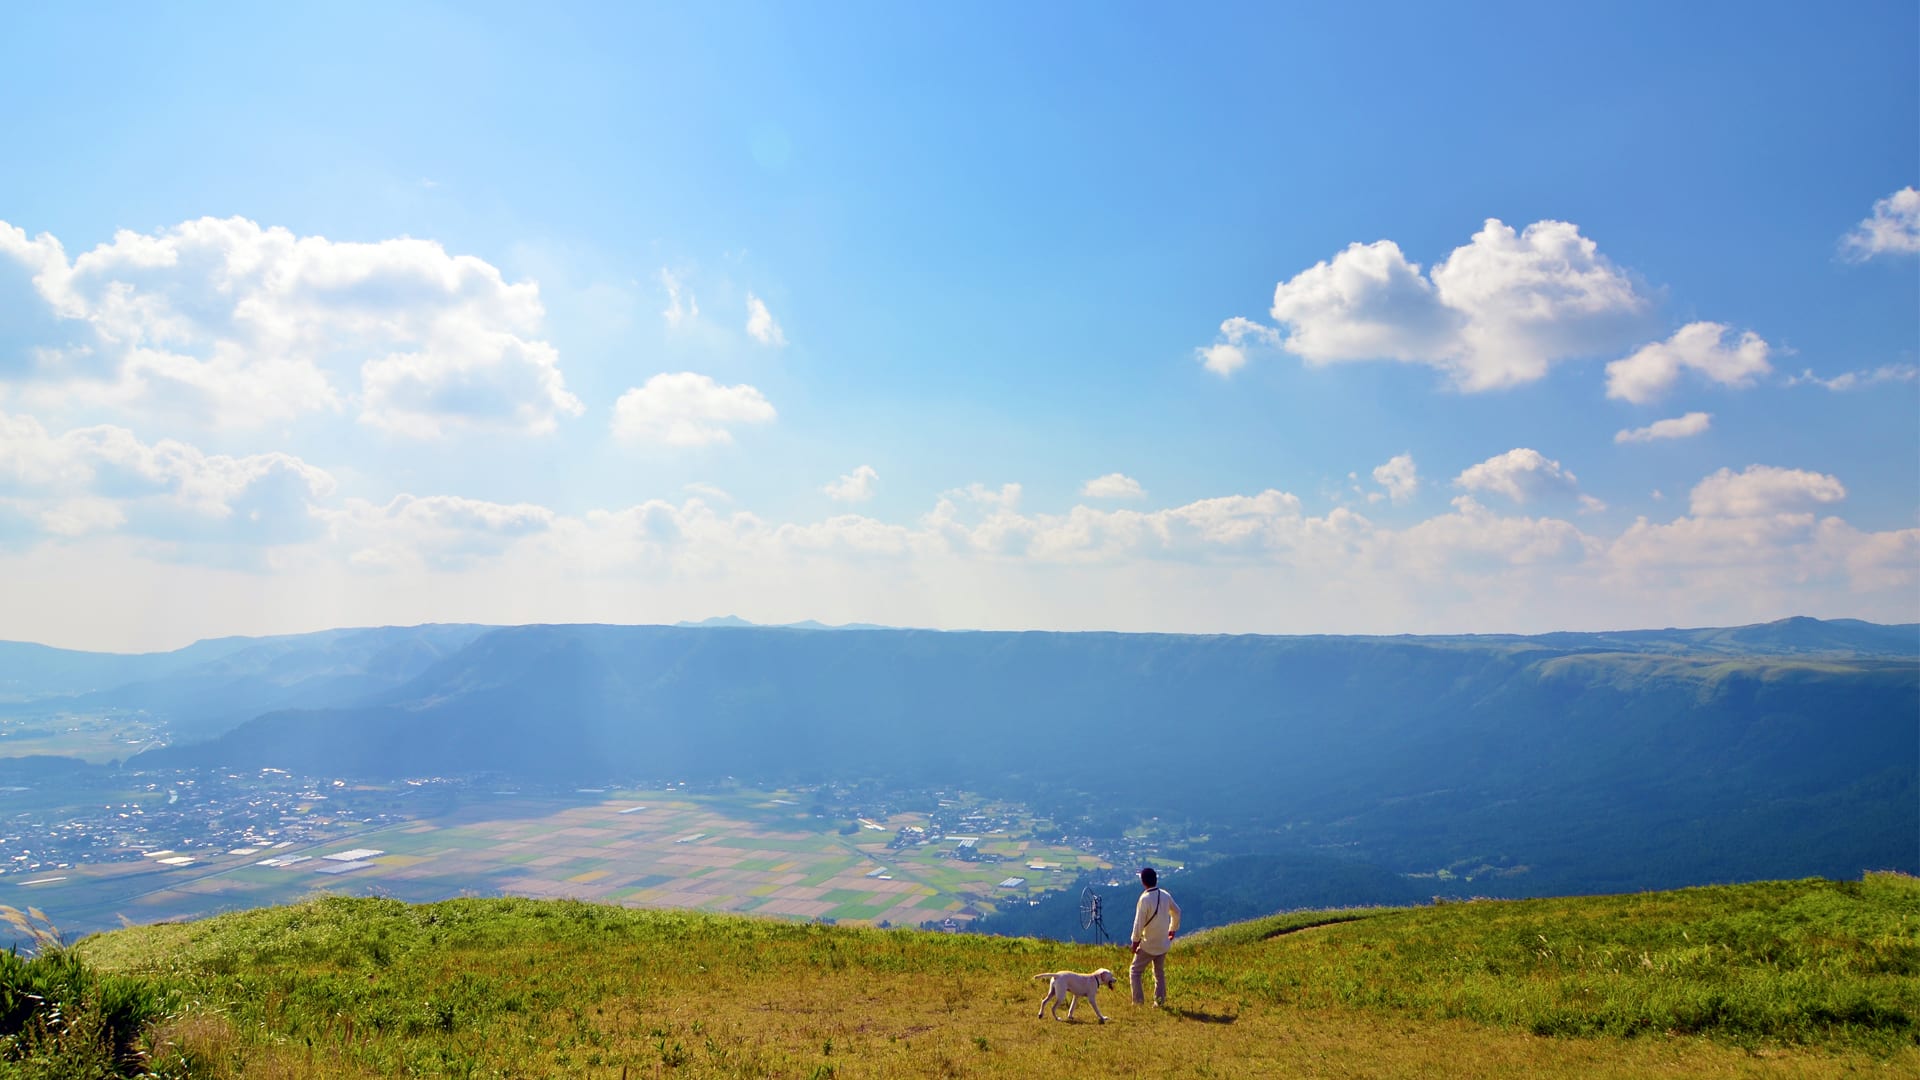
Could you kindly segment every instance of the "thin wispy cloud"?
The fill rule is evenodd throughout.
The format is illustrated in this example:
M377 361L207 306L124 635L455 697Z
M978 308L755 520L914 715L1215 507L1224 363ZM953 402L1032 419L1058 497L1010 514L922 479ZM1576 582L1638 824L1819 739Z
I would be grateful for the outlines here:
M689 326L699 318L700 312L697 298L685 284L680 275L661 267L656 276L667 295L667 305L660 313L662 318L670 329L679 329Z
M682 485L682 489L688 493L712 501L726 503L734 501L731 494L719 486L703 482L690 482Z
M1875 368L1844 372L1835 376L1823 377L1807 369L1784 380L1786 386L1817 386L1835 392L1844 392L1887 383L1910 383L1920 379L1920 366L1909 364L1887 364Z
M1711 427L1711 413L1695 411L1676 418L1664 419L1639 428L1619 430L1614 437L1614 443L1639 443L1686 438L1705 433Z
M749 336L762 345L772 347L782 347L788 344L783 330L774 318L763 301L750 292L747 297L748 316L746 330Z

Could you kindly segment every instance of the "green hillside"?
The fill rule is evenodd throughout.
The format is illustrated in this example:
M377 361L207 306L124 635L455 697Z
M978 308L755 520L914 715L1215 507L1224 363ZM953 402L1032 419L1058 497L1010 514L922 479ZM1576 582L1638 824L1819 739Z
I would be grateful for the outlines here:
M839 927L551 901L464 899L427 905L332 897L191 923L130 928L86 939L69 951L87 967L37 1021L18 990L38 977L45 998L59 957L13 963L0 1011L16 1034L5 1043L12 1075L87 1076L85 1046L104 1012L156 1017L137 1037L154 1075L212 1077L554 1076L795 1077L1131 1075L1164 1076L1375 1076L1914 1075L1920 1063L1920 881L1876 873L1851 883L1814 879L1626 895L1285 914L1182 938L1169 964L1174 985L1167 1010L1131 1008L1122 987L1100 1001L1113 1022L1101 1026L1083 1006L1071 1024L1035 1019L1042 971L1122 965L1122 948Z

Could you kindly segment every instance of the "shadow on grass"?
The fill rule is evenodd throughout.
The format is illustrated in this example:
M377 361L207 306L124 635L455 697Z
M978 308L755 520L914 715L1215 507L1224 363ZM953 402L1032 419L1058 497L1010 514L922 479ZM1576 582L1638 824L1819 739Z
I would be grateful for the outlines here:
M1219 1013L1210 1013L1205 1011L1185 1008L1174 1006L1167 1009L1170 1013L1183 1019L1206 1023L1223 1024L1231 1024L1237 1021L1237 1014Z

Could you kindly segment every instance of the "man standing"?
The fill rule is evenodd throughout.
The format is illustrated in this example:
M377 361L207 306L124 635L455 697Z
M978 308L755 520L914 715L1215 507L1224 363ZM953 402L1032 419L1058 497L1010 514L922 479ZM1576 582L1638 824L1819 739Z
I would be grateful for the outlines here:
M1156 1006L1164 1006L1166 998L1165 956L1179 927L1181 914L1179 906L1165 890L1158 887L1156 870L1145 866L1139 872L1143 891L1137 903L1131 938L1133 956L1129 970L1132 999L1135 1005L1144 1004L1143 979L1146 966L1151 962L1154 970Z

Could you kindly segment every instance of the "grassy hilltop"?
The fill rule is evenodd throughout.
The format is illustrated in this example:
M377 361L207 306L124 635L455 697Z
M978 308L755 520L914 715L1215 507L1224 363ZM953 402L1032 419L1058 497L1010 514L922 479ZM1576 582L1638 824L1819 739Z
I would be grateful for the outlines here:
M1176 945L1169 1009L1131 1008L1123 990L1102 996L1112 1022L1101 1026L1083 1006L1072 1024L1035 1019L1042 970L1122 967L1122 948L804 924L679 911L633 910L565 901L462 899L427 905L331 897L190 923L129 928L87 939L68 951L96 974L55 1026L33 1019L7 1045L16 1075L89 1076L81 1036L100 1030L100 1006L155 1018L132 1039L156 1075L186 1077L582 1076L589 1077L968 1077L1125 1074L1152 1076L1574 1076L1915 1075L1920 1069L1920 881L1874 873L1852 883L1813 879L1644 894L1285 914L1194 935ZM0 1010L18 1028L22 998L8 993Z

